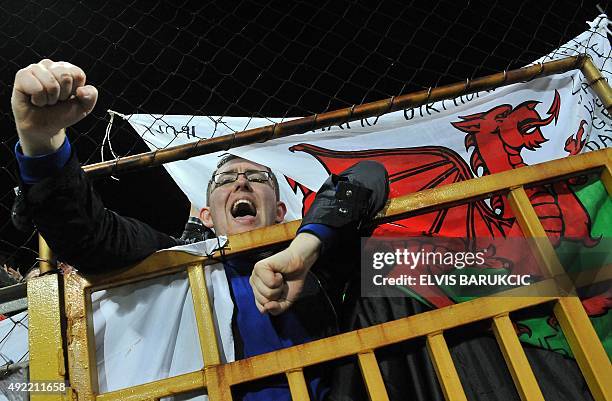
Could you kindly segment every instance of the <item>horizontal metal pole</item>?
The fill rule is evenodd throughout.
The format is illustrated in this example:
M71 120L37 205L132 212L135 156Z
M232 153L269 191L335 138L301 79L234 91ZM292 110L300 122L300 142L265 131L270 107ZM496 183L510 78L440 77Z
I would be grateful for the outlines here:
M0 365L0 371L2 372L11 373L18 370L22 369L29 368L29 361L28 360L15 363L9 363L2 365Z
M28 301L27 297L23 297L25 298L16 299L9 301L0 304L0 314L7 315L5 314L10 314L24 311L28 309Z
M466 81L393 97L386 99L296 119L280 123L243 131L232 134L168 148L125 157L85 166L84 171L93 177L129 172L174 161L187 159L192 157L231 149L237 147L302 133L321 128L378 116L395 111L419 106L433 102L530 80L537 78L565 72L582 67L586 56L576 56L502 72Z
M6 287L0 288L0 305L5 303L23 298L27 296L27 285L24 281L23 283L14 284Z
M206 381L204 376L201 371L193 372L134 386L97 395L95 401L138 401L150 399L153 400L186 392L202 389L206 387Z

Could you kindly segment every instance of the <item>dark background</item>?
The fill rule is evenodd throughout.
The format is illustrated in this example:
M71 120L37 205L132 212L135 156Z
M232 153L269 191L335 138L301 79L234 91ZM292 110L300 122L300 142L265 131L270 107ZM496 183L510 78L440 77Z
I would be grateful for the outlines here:
M108 121L107 108L126 114L136 113L247 116L300 116L326 111L476 77L524 65L540 57L587 29L586 21L597 17L596 1L357 1L332 0L325 2L291 1L143 1L5 0L0 3L0 107L2 143L0 147L0 258L24 271L33 265L37 247L30 233L17 232L10 223L10 208L14 198L16 168L12 152L16 139L9 103L15 71L43 58L69 61L85 69L89 82L98 87L100 96L94 113L68 132L84 165L100 161L100 147ZM170 234L180 234L189 209L187 200L161 167L121 176L119 182L106 177L95 182L109 208L141 219ZM122 156L149 151L127 123L116 120L111 135L114 150Z

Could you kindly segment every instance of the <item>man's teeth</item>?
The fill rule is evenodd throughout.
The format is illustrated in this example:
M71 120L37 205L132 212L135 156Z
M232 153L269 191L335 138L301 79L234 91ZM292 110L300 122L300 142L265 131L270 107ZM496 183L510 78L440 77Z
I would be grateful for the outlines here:
M239 199L234 203L232 208L234 209L239 205L244 203L248 205L253 208L253 206L252 202L246 199Z
M249 215L254 216L257 214L256 209L254 205L250 200L244 199L240 199L235 201L231 209L233 217L241 217Z

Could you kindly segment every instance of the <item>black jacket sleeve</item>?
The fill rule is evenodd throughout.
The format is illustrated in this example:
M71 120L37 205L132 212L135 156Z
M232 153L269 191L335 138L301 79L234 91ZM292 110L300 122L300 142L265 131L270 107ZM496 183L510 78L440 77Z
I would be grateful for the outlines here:
M362 161L347 169L338 175L331 175L324 183L319 190L312 205L302 221L300 229L311 223L323 224L338 230L339 238L343 234L356 233L365 234L367 230L371 228L371 221L380 210L384 207L389 195L388 173L382 164L374 161Z
M374 227L372 220L375 216L385 205L389 195L388 173L382 164L374 161L362 161L349 168L338 175L333 175L328 178L317 193L314 201L304 218L298 231L302 231L305 226L313 223L326 225L334 229L335 233L334 238L331 243L324 242L319 260L313 267L312 271L320 280L325 289L335 297L340 296L347 281L359 277L361 238L370 235Z
M26 210L41 234L60 259L75 266L83 273L102 273L137 262L155 251L176 245L177 241L172 237L158 231L146 224L135 219L123 217L110 210L106 209L81 168L73 151L71 158L64 168L57 174L32 185L20 184Z

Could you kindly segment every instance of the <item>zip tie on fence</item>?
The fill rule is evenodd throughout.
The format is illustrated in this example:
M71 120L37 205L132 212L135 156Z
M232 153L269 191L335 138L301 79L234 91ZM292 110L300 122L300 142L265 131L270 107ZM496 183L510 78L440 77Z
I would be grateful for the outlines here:
M112 116L113 115L118 115L116 116L120 117L125 120L128 120L128 116L119 112L109 109L108 108L107 113Z
M538 72L526 81L522 81L525 83L527 83L532 81L535 79L536 79L542 75L544 71L544 63L541 61L537 62L539 63L533 63L531 66L539 65L539 69Z
M377 115L374 121L374 125L377 124L378 121L381 116L386 114L390 112L393 106L396 96L394 94L390 99L389 104L387 110Z
M470 87L471 82L470 78L466 78L466 80L465 85L463 90L463 94L466 94L468 91Z
M353 104L350 109L349 111L349 115L348 115L346 123L348 129L349 128L350 130L350 123L354 113L354 110L356 106L357 105Z
M37 257L35 260L38 262L47 263L51 266L51 270L41 273L40 272L40 276L53 273L57 273L59 270L57 267L57 261L53 259L50 259Z
M426 100L425 102L426 104L430 104L430 100L432 89L431 85L428 89L427 94Z
M598 23L594 24L595 25L590 27L592 28L596 26L599 25L598 19L602 19L605 17L601 15L604 14L607 18L607 14L605 11L598 3L595 8L600 12L600 15L593 21ZM612 26L612 21L608 20L608 21L605 27L601 27L608 33L606 34L612 35L612 31L608 28Z

